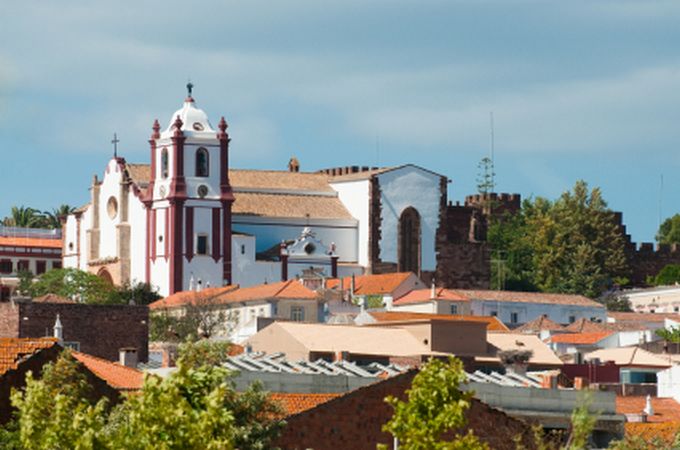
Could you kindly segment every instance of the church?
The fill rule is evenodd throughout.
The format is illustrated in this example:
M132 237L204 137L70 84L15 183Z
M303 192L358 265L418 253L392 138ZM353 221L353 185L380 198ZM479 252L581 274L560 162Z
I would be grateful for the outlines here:
M419 275L433 274L437 268L437 236L446 214L447 177L411 164L384 168L351 166L302 173L297 159L292 158L286 170L255 170L230 168L230 139L223 116L214 127L205 112L198 108L189 83L188 94L179 110L174 112L163 128L156 119L149 140L149 164L132 164L116 154L108 163L101 178L95 175L90 186L90 201L65 219L63 243L63 265L95 273L115 284L149 282L163 297L179 291L238 283L242 287L294 278L312 272L328 278L356 274L410 271Z

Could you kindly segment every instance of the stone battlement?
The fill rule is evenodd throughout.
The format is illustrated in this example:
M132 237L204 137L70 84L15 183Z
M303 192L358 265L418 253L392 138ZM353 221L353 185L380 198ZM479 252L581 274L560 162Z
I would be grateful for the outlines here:
M371 171L378 170L380 167L358 166L346 166L342 167L327 168L319 170L320 173L324 173L330 176L339 176L351 174Z
M646 242L645 243L641 243L637 246L636 253L641 254L680 254L680 245L676 244L657 244Z

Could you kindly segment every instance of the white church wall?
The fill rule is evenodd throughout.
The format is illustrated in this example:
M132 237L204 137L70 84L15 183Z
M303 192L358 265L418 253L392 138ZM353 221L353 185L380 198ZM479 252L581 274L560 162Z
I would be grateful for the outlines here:
M257 236L256 251L265 251L281 243L282 240L295 240L306 226L311 227L319 240L323 241L324 245L329 246L334 242L336 246L336 252L341 262L357 262L357 224L355 220L331 220L311 219L265 218L234 215L232 228L233 232L239 232Z
M162 178L162 166L161 162L163 149L167 149L168 155L168 174L173 174L174 162L172 156L172 142L168 139L162 139L157 141L157 145L155 157L155 161L156 175L154 183L154 190L153 194L154 198L163 198L160 191L164 191L167 195L169 191L170 183L170 177Z
M63 267L68 268L78 268L78 249L79 244L77 237L77 221L75 215L72 214L67 216L63 232L63 236L64 246L62 259L63 261Z
M168 277L169 269L169 261L162 257L157 257L150 262L151 282L152 287L158 290L159 295L165 297L169 295L169 281Z
M155 240L156 256L165 256L166 240L170 237L166 236L166 225L167 215L168 209L164 208L157 209L155 214L156 218L155 235L156 235Z
M338 197L353 217L358 220L357 249L358 263L364 266L368 266L369 262L368 246L369 202L369 180L357 180L359 181L336 182L330 184L332 188L338 192Z
M276 282L281 280L281 266L279 262L259 261L255 261L256 249L256 239L253 235L236 234L232 234L232 273L233 279L231 284L237 284L243 287L247 287L257 285L266 282Z
M128 222L130 225L130 234L131 238L130 247L130 261L131 267L130 276L132 282L144 282L146 277L146 266L145 262L146 256L146 210L140 199L131 191L128 197Z
M120 209L121 205L120 192L120 184L122 177L118 163L115 159L111 159L108 164L100 187L99 210L100 240L99 259L117 257L117 249L116 236L117 234L116 225L120 223ZM115 203L115 208L109 205L110 200Z
M90 205L84 213L82 214L80 224L80 243L79 247L80 259L80 270L87 271L88 267L88 259L90 250L88 240L88 233L85 231L92 228L93 220L93 207Z
M205 198L219 198L220 194L219 188L220 184L219 175L220 177L220 150L219 145L203 143L197 140L187 140L185 143L185 149L184 170L187 192L190 197L195 197L199 186L204 185L208 188L208 192ZM205 148L209 154L209 161L208 165L209 177L196 177L196 153L199 148Z
M380 257L383 262L398 263L398 227L401 214L407 207L413 207L418 211L421 221L421 270L432 271L436 269L436 259L435 244L436 232L439 225L440 189L440 177L434 174L414 166L409 165L378 175L381 194L381 226Z

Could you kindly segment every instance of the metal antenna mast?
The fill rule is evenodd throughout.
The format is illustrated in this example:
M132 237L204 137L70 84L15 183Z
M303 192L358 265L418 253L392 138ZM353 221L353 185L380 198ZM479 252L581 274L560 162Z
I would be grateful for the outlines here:
M494 123L493 110L490 113L490 154L492 171L491 176L492 191L495 190L495 162L494 158L495 148Z

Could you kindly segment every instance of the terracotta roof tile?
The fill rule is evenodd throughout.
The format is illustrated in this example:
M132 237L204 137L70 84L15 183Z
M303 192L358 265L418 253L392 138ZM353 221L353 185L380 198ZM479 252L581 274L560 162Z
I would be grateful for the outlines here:
M298 280L289 280L284 282L265 284L244 288L234 285L225 287L205 289L199 292L189 291L179 292L168 297L157 301L149 305L150 309L171 308L199 302L204 302L211 305L216 305L273 299L288 299L315 300L319 297L315 292L305 287Z
M613 361L616 365L627 366L656 367L668 367L672 365L669 355L662 355L652 353L636 346L624 347L604 349L597 350L586 354L584 359L589 360L598 359L602 362Z
M285 416L293 415L313 408L321 404L342 396L344 394L334 393L271 393L269 398L281 404Z
M546 315L542 315L532 321L528 322L513 331L520 332L538 332L543 330L552 331L560 331L564 329L564 327L548 318Z
M35 248L41 248L62 249L62 239L35 238L31 237L14 237L0 236L0 246L17 246Z
M603 305L580 295L533 292L500 291L488 290L467 290L455 289L456 292L465 296L471 300L486 300L498 302L543 303L597 307L605 309Z
M671 448L676 435L680 429L680 421L670 421L666 422L651 422L646 423L632 422L627 422L624 424L625 430L625 435L627 438L638 437L650 443L650 450L652 447L650 442L654 439L661 439L668 447L663 448Z
M144 378L143 373L139 370L83 353L74 351L72 353L74 358L86 367L98 377L107 382L108 385L118 390L138 390L142 388Z
M355 276L355 295L376 295L389 294L393 292L413 275L411 272L365 275ZM326 286L330 289L339 288L340 284L340 279L328 279ZM342 288L346 290L350 289L351 283L351 277L344 277L342 280Z
M613 334L612 332L587 332L585 333L573 333L557 334L550 337L550 341L553 343L558 343L582 345L594 344Z
M372 311L368 313L378 322L408 321L419 320L437 319L437 320L460 321L483 322L487 323L487 330L492 331L510 331L507 327L495 317L489 316L456 315L438 314L432 314L412 312L390 311Z
M43 349L57 345L57 338L0 338L0 376L11 369L16 369L18 364L32 355Z
M565 330L577 333L587 333L606 332L607 330L604 324L593 322L585 318L581 318L576 321L570 324L564 328Z
M125 167L132 182L136 184L139 188L145 188L148 186L150 179L150 165L146 164L137 164L127 163Z
M239 189L272 189L292 191L327 192L331 193L335 192L328 182L329 177L325 174L321 173L299 172L264 170L231 169L229 172L229 180L232 187Z
M348 211L338 197L305 195L240 192L235 192L232 213L236 215L300 218L343 219L353 220L353 216Z
M400 305L418 303L429 302L433 300L432 295L432 288L428 289L419 289L411 291L394 302L395 305ZM469 302L468 298L452 290L443 288L436 288L435 293L434 300L438 300L464 302Z
M654 414L648 417L648 422L680 422L680 404L672 398L665 398L651 397L651 403ZM616 396L616 412L619 414L641 414L646 405L646 396Z
M638 322L664 322L666 318L680 322L680 314L664 313L646 313L624 312L607 312L608 317L613 318L617 322L625 322L629 321Z

